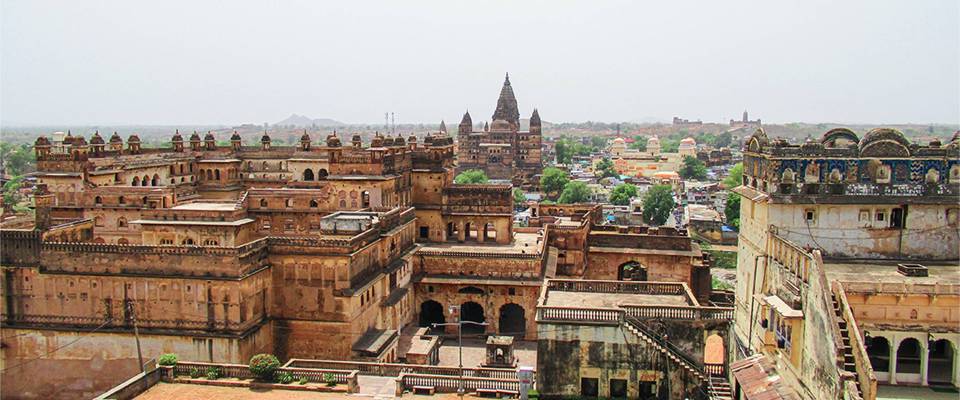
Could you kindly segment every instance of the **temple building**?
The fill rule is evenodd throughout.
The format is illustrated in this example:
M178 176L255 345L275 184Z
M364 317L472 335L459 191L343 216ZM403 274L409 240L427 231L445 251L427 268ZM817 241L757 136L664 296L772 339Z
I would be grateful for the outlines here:
M520 115L516 98L508 74L503 84L491 122L485 123L483 129L475 131L474 124L469 112L465 113L458 128L458 172L471 169L481 169L492 179L509 180L516 186L527 186L536 184L543 167L541 154L542 124L538 111L534 109L529 120L529 130L525 131L521 130Z
M759 128L745 143L743 185L734 190L742 196L734 328L735 346L730 346L735 392L768 391L763 398L862 399L905 395L883 395L890 385L912 386L921 399L923 386L957 387L960 382L960 313L960 228L958 224L960 185L960 132L944 145L938 139L926 144L912 143L895 129L873 129L861 137L846 128L828 130L819 141L811 140L797 146L780 139L772 140Z

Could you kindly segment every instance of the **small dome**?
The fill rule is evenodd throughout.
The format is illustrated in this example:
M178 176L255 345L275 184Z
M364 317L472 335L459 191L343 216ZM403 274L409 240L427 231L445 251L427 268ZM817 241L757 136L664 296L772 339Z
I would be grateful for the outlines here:
M182 136L181 135L178 130L177 130L173 136L171 141L174 142L182 142L183 140Z
M105 144L105 143L104 139L100 136L98 132L94 132L96 133L91 137L90 143L94 145L101 145Z
M140 139L136 134L131 134L127 141L129 143L140 143L141 140Z
M238 132L234 131L232 136L231 137L231 141L241 141L242 139Z
M417 138L414 134L412 134L408 137L407 142L410 143L416 143L418 139Z
M681 140L680 143L681 144L696 145L695 139L691 138L693 137L688 137Z
M215 139L214 135L210 132L209 132L205 135L204 140L207 141L215 141Z
M358 143L356 142L362 142L362 137L358 134L354 134L352 138L352 142Z
M79 136L74 139L72 144L75 146L86 146L87 142L85 138L81 136Z
M659 144L659 138L655 135L648 139L647 143L650 144Z
M41 136L37 138L35 142L35 146L50 146L50 142L45 136Z
M270 136L266 133L264 133L264 134L261 138L261 143L270 143L271 141L271 140Z
M397 146L405 146L406 144L404 139L398 133L398 135L394 140L394 145Z
M868 157L894 157L909 156L911 144L901 132L897 130L889 128L875 128L866 133L859 143L861 156Z
M394 139L388 136L383 139L383 146L386 147L390 147L394 145Z
M339 147L341 146L341 142L339 137L338 137L336 133L331 133L333 134L328 135L326 139L326 142L328 147Z
M117 132L114 132L109 141L111 142L109 143L122 143L123 141L121 137L119 136Z
M378 133L376 133L374 137L371 141L371 147L383 147L384 143L383 137Z
M190 140L192 142L197 142L201 141L201 139L198 133L196 132L195 132L191 135Z
M304 132L300 139L301 142L307 142L311 141L311 137L309 135L305 130Z
M613 143L617 145L623 145L625 144L625 140L622 138L618 137L613 140Z

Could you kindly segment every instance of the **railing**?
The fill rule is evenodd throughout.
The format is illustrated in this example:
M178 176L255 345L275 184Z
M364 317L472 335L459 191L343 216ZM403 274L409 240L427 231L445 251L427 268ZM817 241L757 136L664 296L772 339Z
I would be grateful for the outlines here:
M732 320L733 316L733 307L707 307L685 306L645 305L621 305L628 316L642 319L649 318L656 318L680 320Z
M648 329L642 321L631 317L625 318L625 323L642 333L662 348L667 350L674 356L697 374L702 379L708 379L708 377L703 364L688 354L682 349L677 346L670 341L664 339L664 335L659 332L655 332Z
M707 374L711 375L720 376L726 376L726 369L724 364L720 363L704 363L704 370Z
M686 291L683 283L660 282L638 281L614 281L580 280L550 279L547 284L548 290L576 292L609 293L643 294L658 295L684 295Z
M249 371L249 366L241 364L235 364L213 363L180 361L172 367L174 376L185 375L190 375L195 368L201 375L205 375L209 368L218 368L221 378L253 379L257 377ZM351 379L355 377L357 371L353 370L328 369L310 368L304 368L284 366L277 369L277 373L286 372L291 374L296 381L306 377L308 382L321 383L327 383L326 377L329 377L338 384L349 384Z
M590 323L602 323L619 324L623 318L623 310L618 309L598 308L560 307L538 307L536 320L539 322L567 322Z
M397 384L404 389L410 389L415 386L428 386L433 387L439 392L454 392L459 388L460 382L460 377L441 375L417 374L402 374L398 377ZM469 390L484 389L514 391L519 392L520 385L519 380L513 379L482 378L466 376L462 378L464 389Z
M326 369L355 370L364 375L393 376L398 376L402 374L415 374L459 376L461 369L457 367L395 363L383 363L356 361L300 359L291 359L283 367L312 369L321 368ZM462 368L463 376L470 377L506 379L516 379L516 371L511 369L495 368Z
M842 285L838 282L833 282L833 290L842 311L842 315L847 327L851 350L854 358L857 376L862 391L861 396L865 399L871 399L876 398L877 383L877 379L868 355L858 326L855 319L853 311L848 302L847 297Z
M116 318L81 316L22 314L10 315L7 321L12 324L61 325L83 327L132 328L132 320L121 318ZM165 329L219 330L241 331L260 322L256 319L251 319L243 323L226 320L197 320L137 318L137 324L140 329L148 329L152 328Z

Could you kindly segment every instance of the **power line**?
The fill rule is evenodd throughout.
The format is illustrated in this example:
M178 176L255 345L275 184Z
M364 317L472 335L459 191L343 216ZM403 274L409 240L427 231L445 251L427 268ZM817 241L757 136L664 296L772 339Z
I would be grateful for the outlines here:
M58 347L48 352L43 356L29 359L26 361L16 365L2 369L0 373L2 373L12 369L18 368L31 363L38 360L43 359L48 357L54 353L75 343L83 339L96 332L100 329L107 325L112 320L108 320L93 330L87 333L68 343Z

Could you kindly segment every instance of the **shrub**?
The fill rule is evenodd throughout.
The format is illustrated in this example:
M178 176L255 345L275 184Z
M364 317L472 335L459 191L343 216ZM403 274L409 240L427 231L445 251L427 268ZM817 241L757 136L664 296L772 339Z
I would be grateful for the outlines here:
M191 368L190 373L191 374L189 374L191 378L199 378L201 375L201 373L199 369L194 367L195 368Z
M277 374L276 375L276 380L278 383L285 384L289 384L293 382L294 378L291 373L287 372L281 372Z
M279 360L274 356L270 354L257 354L251 358L249 365L249 371L262 381L272 381L276 371L280 366Z
M307 377L305 376L303 377L301 377L298 382L301 385L306 385L309 381Z
M336 378L333 373L328 372L323 374L323 381L325 382L327 386L334 386L338 383L337 382Z
M158 360L158 364L162 366L172 366L177 364L178 360L178 356L172 353L168 353L160 356Z
M206 378L209 380L216 380L222 377L222 372L220 368L218 367L209 367L206 371Z

